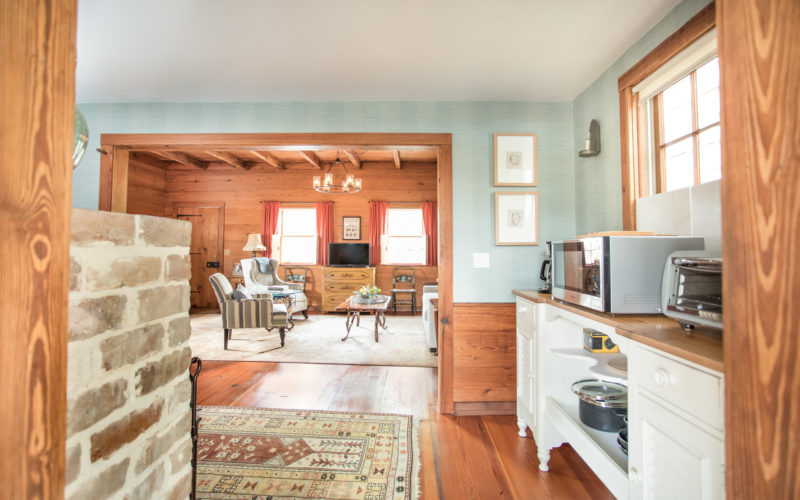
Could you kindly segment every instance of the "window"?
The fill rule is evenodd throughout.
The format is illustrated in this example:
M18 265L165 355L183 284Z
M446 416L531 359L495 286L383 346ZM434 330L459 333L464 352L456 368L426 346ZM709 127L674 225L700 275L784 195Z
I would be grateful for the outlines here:
M278 231L275 238L279 251L279 262L289 264L317 264L317 247L316 208L281 208Z
M381 254L382 264L413 264L424 265L426 257L426 240L424 233L423 217L421 208L405 209L394 209L388 208L386 215L386 231L383 237L383 246Z
M715 57L647 101L647 114L651 121L649 139L649 170L651 174L650 191L657 193L675 190L719 179L721 175L719 59Z

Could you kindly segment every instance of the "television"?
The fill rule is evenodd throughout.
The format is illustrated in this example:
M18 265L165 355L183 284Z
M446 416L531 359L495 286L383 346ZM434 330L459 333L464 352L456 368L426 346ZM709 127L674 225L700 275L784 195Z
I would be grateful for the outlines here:
M370 260L370 247L369 243L329 243L328 254L328 265L332 267L365 267L369 266Z

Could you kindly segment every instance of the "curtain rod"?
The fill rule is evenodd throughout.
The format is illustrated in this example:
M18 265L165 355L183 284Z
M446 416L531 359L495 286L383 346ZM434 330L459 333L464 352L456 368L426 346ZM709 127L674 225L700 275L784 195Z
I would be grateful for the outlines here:
M395 204L420 204L429 200L417 201L397 201L377 200L370 200L370 202L377 201L382 201L386 203Z
M283 204L302 204L309 205L317 203L316 201L303 202L291 201L278 201L278 203ZM275 200L259 200L259 203L263 203L267 201L277 201ZM330 203L334 203L336 202L330 201ZM324 201L326 200L321 200Z

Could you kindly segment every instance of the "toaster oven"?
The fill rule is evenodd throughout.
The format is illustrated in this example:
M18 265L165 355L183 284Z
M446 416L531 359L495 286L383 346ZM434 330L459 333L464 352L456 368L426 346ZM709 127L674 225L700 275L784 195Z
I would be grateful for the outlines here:
M677 320L682 328L690 330L697 326L705 326L722 329L722 258L705 256L687 252L674 252L667 258L662 285L662 310L665 315Z

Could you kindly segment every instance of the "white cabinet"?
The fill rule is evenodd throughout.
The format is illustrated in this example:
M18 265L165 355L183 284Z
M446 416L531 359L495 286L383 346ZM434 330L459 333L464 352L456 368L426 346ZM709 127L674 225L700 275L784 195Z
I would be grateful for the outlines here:
M528 434L526 430L529 426L533 432L535 425L536 408L535 375L534 363L535 355L534 332L536 304L517 297L516 347L517 357L517 416L520 436L524 437Z
M630 497L634 499L718 499L724 497L724 457L722 391L722 375L637 344L632 348L629 364L629 463Z

